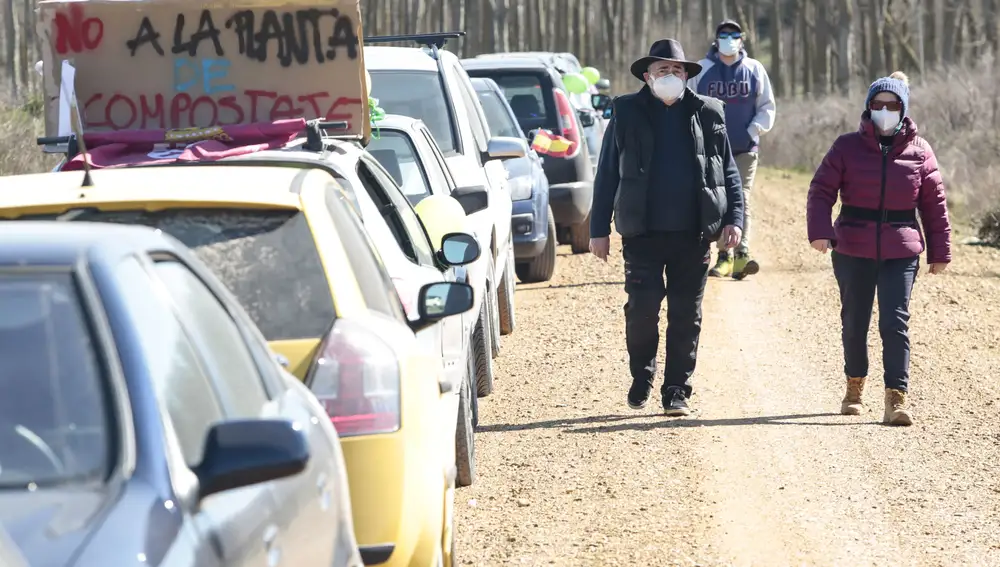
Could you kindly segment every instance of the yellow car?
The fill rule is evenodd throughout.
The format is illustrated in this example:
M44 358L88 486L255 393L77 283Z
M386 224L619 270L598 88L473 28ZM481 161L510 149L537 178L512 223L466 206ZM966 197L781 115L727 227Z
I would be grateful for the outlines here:
M81 187L82 171L0 177L0 219L50 219L138 224L160 228L193 249L233 291L288 369L307 383L330 414L340 436L348 473L356 536L364 563L415 566L451 565L453 561L454 442L454 410L448 411L451 383L444 380L440 353L421 352L413 332L472 308L472 288L465 283L437 282L422 287L418 300L419 320L408 323L387 273L337 181L324 170L304 166L215 164L206 165L118 168L92 171L93 187ZM459 264L473 262L480 252L471 235L460 234L448 236L447 259Z

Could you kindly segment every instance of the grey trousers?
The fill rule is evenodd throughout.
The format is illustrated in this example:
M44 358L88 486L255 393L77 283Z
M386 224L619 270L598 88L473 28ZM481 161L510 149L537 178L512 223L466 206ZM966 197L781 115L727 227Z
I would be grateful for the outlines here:
M758 164L758 152L748 152L740 154L734 156L741 178L743 192L744 210L744 223L741 240L736 249L736 254L745 254L749 252L749 239L752 225L751 220L751 202L750 198L753 184ZM724 250L725 242L721 239L717 243L720 252Z

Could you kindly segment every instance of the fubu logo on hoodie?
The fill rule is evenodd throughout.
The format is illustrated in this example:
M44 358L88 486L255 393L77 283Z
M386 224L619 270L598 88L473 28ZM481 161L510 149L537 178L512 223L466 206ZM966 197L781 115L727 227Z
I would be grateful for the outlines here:
M707 94L712 97L724 100L728 99L747 98L751 96L751 83L747 80L732 80L727 82L721 81L712 81L707 84Z

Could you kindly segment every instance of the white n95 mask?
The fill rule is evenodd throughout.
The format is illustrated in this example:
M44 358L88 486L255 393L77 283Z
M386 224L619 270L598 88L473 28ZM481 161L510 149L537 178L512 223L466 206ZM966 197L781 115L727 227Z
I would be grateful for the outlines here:
M887 109L871 110L871 118L874 124L882 131L890 131L898 125L901 119L900 112L898 111L891 111Z
M673 74L658 78L652 84L653 93L662 100L669 101L679 98L683 93L685 88L685 84L683 80Z

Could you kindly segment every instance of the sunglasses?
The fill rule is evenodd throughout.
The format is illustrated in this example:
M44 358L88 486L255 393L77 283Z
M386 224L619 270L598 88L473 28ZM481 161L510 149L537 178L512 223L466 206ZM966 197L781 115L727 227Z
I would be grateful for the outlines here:
M896 101L884 101L872 100L869 106L870 110L877 111L883 110L887 110L892 112L901 111L902 106L900 102Z
M733 31L734 32L721 32L717 34L718 39L741 39L741 32L737 32Z

